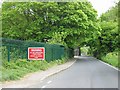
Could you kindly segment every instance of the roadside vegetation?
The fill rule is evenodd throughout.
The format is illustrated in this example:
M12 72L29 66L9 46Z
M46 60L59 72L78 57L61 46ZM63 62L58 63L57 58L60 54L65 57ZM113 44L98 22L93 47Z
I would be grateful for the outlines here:
M118 68L119 67L120 67L118 63L118 52L111 52L113 53L108 53L106 56L102 57L102 60L107 63Z
M68 58L63 58L59 60L50 61L52 62L47 62L46 60L40 61L28 61L24 59L22 60L23 59L19 60L16 60L16 62L3 62L1 67L0 68L2 72L2 79L0 81L4 82L3 81L17 80L29 73L35 72L38 71L44 71L50 68L51 67L63 64L69 60Z
M2 7L2 37L5 38L17 39L18 40L31 41L42 42L52 44L59 44L64 46L64 47L73 49L73 48L85 45L82 43L86 43L93 38L91 36L94 31L97 35L99 28L97 24L96 25L97 19L97 14L96 10L92 7L91 3L86 1L87 2L62 2L64 3L58 2L3 2ZM3 64L1 68L2 70L2 81L11 80L16 80L22 77L28 73L33 72L40 70L45 70L54 65L56 65L64 63L66 59L62 60L57 60L47 63L49 62L43 61L31 61L21 60L23 61L16 60L16 62L12 62L8 63L9 62L3 62Z
M27 41L31 41L42 42L52 44L59 44L71 49L84 47L89 47L88 49L82 48L82 51L87 50L88 54L93 56L110 64L117 67L118 62L117 60L118 52L118 35L119 37L118 30L118 5L117 5L111 8L105 13L103 13L98 19L97 16L97 11L95 10L90 2L86 1L87 2L62 2L64 3L58 2L4 2L2 5L2 37L5 38L9 38ZM45 61L29 61L31 62L24 60L16 60L16 62L3 62L3 64L0 68L2 71L2 81L11 80L15 80L20 79L20 78L28 73L33 72L40 70L45 70L52 66L60 64L66 62L66 58L61 60L57 60L49 62L49 63Z
M104 13L99 17L98 22L100 26L101 30L100 28L100 37L99 35L97 39L96 37L96 39L89 42L89 47L90 45L89 51L88 53L93 56L105 62L110 64L111 65L116 67L120 67L118 60L118 56L119 48L118 50L119 45L118 44L119 40L118 35L119 37L118 29L119 23L118 23L120 19L118 15L120 14L120 5L117 5L120 4L120 1L119 3L114 6L115 7L110 8L107 12Z

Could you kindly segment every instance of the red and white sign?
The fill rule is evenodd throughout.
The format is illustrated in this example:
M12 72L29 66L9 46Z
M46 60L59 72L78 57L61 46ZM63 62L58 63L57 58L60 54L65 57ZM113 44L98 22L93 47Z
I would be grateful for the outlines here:
M29 47L28 50L28 59L31 60L44 60L45 58L45 48L43 47Z

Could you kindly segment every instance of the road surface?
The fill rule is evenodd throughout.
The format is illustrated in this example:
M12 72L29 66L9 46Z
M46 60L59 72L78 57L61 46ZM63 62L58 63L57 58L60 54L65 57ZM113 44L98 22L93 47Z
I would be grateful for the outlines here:
M49 77L42 81L38 82L31 86L29 87L36 88L118 88L118 71L111 67L107 65L92 57L80 57L70 68L66 70L54 75Z

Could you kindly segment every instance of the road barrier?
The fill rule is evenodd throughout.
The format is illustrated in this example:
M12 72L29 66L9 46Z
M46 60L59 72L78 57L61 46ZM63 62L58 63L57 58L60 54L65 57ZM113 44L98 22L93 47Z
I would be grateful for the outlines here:
M2 42L2 45L0 45L0 48L2 52L2 60L5 61L9 61L7 62L14 61L22 59L27 59L28 61L28 48L31 47L44 47L45 49L45 60L49 61L48 62L52 60L62 59L60 58L65 57L71 58L72 56L73 58L74 50L69 48L65 48L64 46L55 44L50 44L38 42L30 41L26 41L16 40L12 39L0 38Z

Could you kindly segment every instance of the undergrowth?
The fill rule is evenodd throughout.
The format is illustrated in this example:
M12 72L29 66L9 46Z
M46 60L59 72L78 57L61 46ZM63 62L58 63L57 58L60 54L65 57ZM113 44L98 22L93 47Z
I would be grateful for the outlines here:
M63 64L63 63L67 62L68 59L66 58L62 58L61 60L59 59L60 60L56 60L49 62L45 61L47 60L37 61L28 61L24 59L18 60L15 61L17 62L3 62L1 67L0 68L2 72L2 79L0 81L4 82L3 81L17 80L29 73L35 72L38 71L42 71L46 70L51 67L57 65Z
M120 67L120 65L118 63L118 53L116 52L111 52L113 53L109 53L104 57L102 57L102 60L107 63L108 63L113 66L118 67Z

